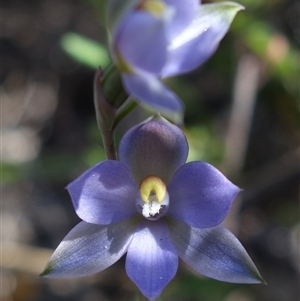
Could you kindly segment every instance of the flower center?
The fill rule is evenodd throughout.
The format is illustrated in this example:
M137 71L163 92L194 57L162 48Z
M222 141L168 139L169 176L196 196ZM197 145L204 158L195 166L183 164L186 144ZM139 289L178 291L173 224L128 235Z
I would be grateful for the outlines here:
M163 181L159 178L155 176L149 176L143 180L140 185L140 192L142 200L146 203L148 203L154 201L160 203L164 198L166 194L166 187Z
M140 212L146 218L150 220L155 220L159 218L165 214L168 208L169 202L169 196L166 187L165 183L158 177L154 176L149 176L143 180L140 185L140 191L139 195L137 199L137 207Z
M143 0L140 5L139 3L138 9L144 10L152 14L157 17L161 16L164 12L166 7L166 5L163 1L157 0Z

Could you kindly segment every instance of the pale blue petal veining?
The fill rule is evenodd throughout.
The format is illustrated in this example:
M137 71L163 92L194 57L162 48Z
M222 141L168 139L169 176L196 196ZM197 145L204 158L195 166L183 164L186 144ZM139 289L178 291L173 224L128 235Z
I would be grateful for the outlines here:
M109 160L100 163L91 168L67 186L69 192L76 212L81 219L87 222L101 225L105 225L131 218L136 215L135 202L136 195L138 188L125 165L117 161Z
M53 254L41 276L53 278L64 278L86 276L103 270L110 266L122 257L125 253L131 240L133 234L135 230L136 224L133 220L127 220L107 226L103 226L81 222L71 230L59 245Z
M175 221L169 221L171 237L180 257L194 270L203 275L217 280L234 283L265 283L260 275L256 267L244 248L235 236L228 230L221 226L205 229L193 228L183 223Z
M176 274L178 266L178 257L177 252L172 243L169 236L169 232L165 222L161 220L154 222L143 220L139 224L137 229L129 246L126 261L126 271L128 275L146 297L151 299L159 296L165 287Z
M205 162L196 161L198 162L193 162L187 163L180 167L172 179L172 180L168 186L168 190L171 203L168 215L172 218L182 221L194 227L203 228L213 227L221 223L227 215L233 201L240 189L232 183L219 171L211 165Z

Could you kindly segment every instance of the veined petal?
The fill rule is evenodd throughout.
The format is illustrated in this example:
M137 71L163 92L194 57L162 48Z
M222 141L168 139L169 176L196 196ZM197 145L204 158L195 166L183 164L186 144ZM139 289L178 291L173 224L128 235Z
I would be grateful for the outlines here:
M164 19L163 20L143 11L133 11L126 16L123 21L119 24L119 28L114 39L114 46L127 64L134 69L138 69L158 75L161 71L166 61L167 55L167 43L165 25Z
M167 5L171 7L175 10L174 15L171 21L168 25L168 37L170 40L177 36L180 33L191 23L196 16L198 11L198 6L200 5L200 1L198 0L184 0L186 1L178 0L163 0Z
M170 239L167 227L164 221L161 220L153 222L144 220L138 225L138 227L129 246L126 261L126 271L128 275L146 297L151 299L159 296L164 288L176 274L178 267L178 255Z
M226 216L235 197L240 190L239 188L232 183L219 171L211 165L205 162L196 161L185 164L178 169L167 188L170 199L170 205L168 215L173 218L184 222L193 227L202 228L206 228L215 226L221 223Z
M138 184L149 175L160 177L165 183L168 183L174 173L186 160L188 152L188 146L185 135L183 133L178 127L172 124L162 117L155 117L149 120L132 128L125 134L120 142L119 151L119 155L120 161L124 163L131 171Z
M173 40L168 49L168 60L162 72L162 77L172 76L188 72L198 67L214 53L220 41L227 32L231 23L237 12L244 7L234 2L222 2L220 3L206 4L199 7L198 15L188 27L179 35Z
M172 220L169 224L171 237L180 257L193 269L199 273L208 277L222 281L234 283L265 283L251 259L244 248L235 236L228 230L222 226L206 229L193 228L183 223Z
M122 76L124 87L128 94L137 100L140 101L148 106L152 107L159 111L166 111L172 113L177 113L183 111L183 105L181 101L177 95L169 89L156 77L150 74L144 74L123 73Z
M67 186L67 188L71 196L74 207L78 216L86 222L102 225L110 224L122 220L131 218L137 213L135 207L135 199L138 188L131 177L129 171L123 163L111 160L107 160L102 162L91 168Z
M131 220L127 220L107 226L103 226L81 222L71 230L55 250L46 267L40 276L55 278L63 278L84 276L99 272L110 266L123 256L127 250L136 226L135 222Z

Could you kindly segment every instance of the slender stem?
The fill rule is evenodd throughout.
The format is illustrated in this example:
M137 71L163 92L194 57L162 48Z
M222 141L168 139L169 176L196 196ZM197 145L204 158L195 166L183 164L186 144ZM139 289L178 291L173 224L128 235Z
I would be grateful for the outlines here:
M138 106L137 102L133 101L131 101L118 113L117 114L114 121L112 128L115 129L116 127L122 119L134 109Z
M105 132L101 131L101 135L105 153L108 160L117 160L117 154L115 145L114 134L114 130L112 130L108 132L103 133Z
M103 93L102 86L102 70L100 69L95 73L94 84L94 103L96 112L96 116L99 129L101 133L103 143L105 152L107 159L117 160L117 156L114 139L114 132L113 123L115 118L116 110L112 105L107 102Z
M101 74L102 78L102 86L104 85L106 81L106 80L110 77L108 76L114 72L114 64L109 64L111 65L108 65L104 72L104 74ZM101 73L103 73L102 71Z
M126 105L118 112L117 111L118 104L113 105L106 99L104 91L104 84L114 84L116 81L108 82L108 78L112 77L114 70L114 66L110 66L106 71L105 76L103 74L102 70L98 69L95 75L94 82L94 102L98 127L101 133L104 149L107 159L113 160L117 160L117 154L116 150L114 137L115 129L119 122L137 106L137 104L135 101L131 101ZM124 93L114 93L113 99L117 100L118 95L120 98L122 104L128 96Z

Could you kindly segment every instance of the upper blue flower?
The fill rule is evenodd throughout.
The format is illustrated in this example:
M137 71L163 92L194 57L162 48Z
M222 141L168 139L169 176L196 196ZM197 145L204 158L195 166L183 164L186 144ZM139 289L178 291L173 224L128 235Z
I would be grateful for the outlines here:
M110 42L113 59L121 71L124 87L130 95L147 105L166 112L182 111L183 106L180 99L160 81L160 78L168 77L188 72L198 67L214 53L220 41L226 33L236 13L244 7L232 2L228 2L200 5L200 0L109 0L108 5L108 16L107 21L110 34Z
M145 296L151 299L157 297L177 272L179 256L196 271L206 276L223 281L241 283L258 283L262 281L258 271L243 247L234 235L220 225L226 216L235 197L240 189L229 181L222 173L208 163L202 162L185 163L188 152L188 145L182 130L160 117L155 117L136 126L127 132L121 140L119 150L120 161L109 160L101 162L87 171L67 187L77 214L83 220L65 237L52 256L42 276L53 277L71 277L82 276L101 271L114 263L127 252L126 263L126 272Z

